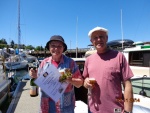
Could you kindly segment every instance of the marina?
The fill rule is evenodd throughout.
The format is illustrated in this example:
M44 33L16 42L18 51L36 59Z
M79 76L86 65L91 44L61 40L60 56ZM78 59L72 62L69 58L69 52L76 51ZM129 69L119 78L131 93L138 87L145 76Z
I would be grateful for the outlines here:
M1 22L0 35L1 38L0 43L0 113L38 113L40 109L40 94L35 97L30 97L30 77L28 72L30 67L38 67L44 58L51 56L50 49L51 44L48 44L50 48L46 48L46 43L52 35L61 35L66 40L64 42L67 46L63 54L73 59L78 66L82 75L86 58L97 51L92 44L86 45L92 42L88 37L88 31L94 26L103 26L108 28L109 34L107 38L107 48L122 52L124 55L134 75L131 79L134 97L129 100L124 99L124 90L123 83L119 94L121 95L121 90L123 96L119 99L115 96L116 101L128 101L133 102L133 113L150 113L150 41L148 37L150 36L150 26L149 22L150 16L150 9L149 7L150 1L147 0L143 1L106 1L76 1L78 0L70 1L53 0L39 1L30 0L26 1L24 0L4 1L4 0L0 2L1 14L0 24ZM83 85L79 88L74 87L75 96L76 100L74 112L77 113L88 113L88 96L89 98L88 91ZM108 88L102 90L103 81L102 84L98 86L101 91L99 97L103 98L102 92L109 92ZM53 45L53 47L58 49L58 47L63 48L65 45ZM100 68L98 68L95 72L101 72ZM104 104L106 109L110 106ZM120 18L120 14L119 10L121 10L121 21ZM120 31L120 21L121 23L121 34ZM117 88L117 81L114 89ZM124 11L124 15L122 17L122 11ZM103 45L103 41L99 43ZM99 63L101 67L104 65ZM96 91L97 95L100 92ZM94 68L96 67L93 62ZM52 85L54 83L50 81ZM95 60L96 64L97 60ZM106 101L101 103L105 103ZM140 42L133 42L138 41Z

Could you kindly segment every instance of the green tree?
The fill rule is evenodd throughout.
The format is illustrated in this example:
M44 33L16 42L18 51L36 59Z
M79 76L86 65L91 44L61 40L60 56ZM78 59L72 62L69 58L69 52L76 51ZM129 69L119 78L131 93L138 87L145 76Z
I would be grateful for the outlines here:
M26 49L26 47L23 43L22 45L22 49Z
M0 44L6 44L7 46L7 42L3 37L0 41Z
M3 37L0 41L0 48L2 49L3 48L7 48L7 46L8 46L6 41Z
M35 51L43 51L45 49L41 46L37 46L35 49Z
M14 43L13 39L10 43L10 47L13 48L14 48L15 43Z
M7 44L0 44L0 49L7 48Z
M27 45L29 46L26 46L26 49L33 50L31 49L36 49L31 45Z

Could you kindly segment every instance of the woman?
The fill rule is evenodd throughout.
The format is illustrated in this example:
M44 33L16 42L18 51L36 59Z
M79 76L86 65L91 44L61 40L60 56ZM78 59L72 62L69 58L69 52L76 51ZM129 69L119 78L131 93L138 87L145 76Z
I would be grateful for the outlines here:
M60 98L58 102L55 103L51 98L42 91L42 89L40 89L41 98L40 103L40 113L74 113L75 101L74 86L78 88L83 84L83 80L77 65L76 64L72 59L68 57L63 54L61 54L67 50L67 45L66 45L62 36L57 35L53 35L55 36L52 36L48 42L47 41L46 47L50 52L52 56L49 57L44 59L41 63L38 69L38 70L42 70L46 63L49 63L53 65L59 70L66 68L68 68L70 69L72 73L72 77L70 77L67 79L66 80L69 84L61 98ZM41 75L37 75L37 70L33 70L32 67L29 72L31 78L36 78Z

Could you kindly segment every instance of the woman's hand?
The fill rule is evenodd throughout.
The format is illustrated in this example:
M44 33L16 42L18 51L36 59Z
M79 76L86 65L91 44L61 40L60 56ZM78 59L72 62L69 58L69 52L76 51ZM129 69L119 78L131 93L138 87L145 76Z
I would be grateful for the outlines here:
M36 69L32 68L29 70L29 74L31 78L37 78L37 67Z

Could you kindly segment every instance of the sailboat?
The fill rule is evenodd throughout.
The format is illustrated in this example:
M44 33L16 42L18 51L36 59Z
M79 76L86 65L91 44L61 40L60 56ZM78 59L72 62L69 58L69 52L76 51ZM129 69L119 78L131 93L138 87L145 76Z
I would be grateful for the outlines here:
M25 58L20 55L11 55L10 57L5 60L5 66L7 70L11 70L24 69L28 68L28 62Z
M20 54L19 55L20 43L20 39L21 35L20 31L21 33L20 26L20 0L18 0L18 45L17 52L19 52L15 55L11 55L10 53L10 55L5 61L5 65L6 69L10 69L9 70L13 69L14 70L19 69L23 69L28 67L28 63L27 59Z

